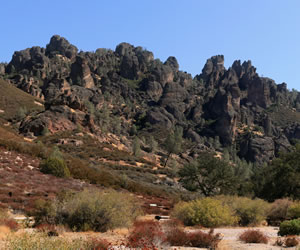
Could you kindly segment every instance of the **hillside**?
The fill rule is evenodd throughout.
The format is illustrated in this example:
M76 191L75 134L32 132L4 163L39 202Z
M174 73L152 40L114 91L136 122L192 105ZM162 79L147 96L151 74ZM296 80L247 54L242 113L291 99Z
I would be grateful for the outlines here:
M42 101L23 91L14 87L14 86L1 79L0 80L0 119L5 120L11 120L9 121L25 118L26 114L34 111L42 111L44 110Z
M100 48L93 52L81 52L64 38L55 34L45 48L35 46L21 51L16 51L8 64L0 64L0 106L3 129L19 134L26 139L41 143L49 148L56 146L65 154L70 164L76 162L73 174L74 178L83 179L105 186L121 187L134 192L166 195L179 195L184 191L178 183L178 170L185 164L193 161L203 152L217 153L219 157L227 159L245 172L253 172L252 165L259 166L269 162L282 151L288 151L300 138L300 93L294 90L289 92L285 83L277 84L271 79L259 76L250 61L242 62L236 60L228 70L224 66L224 56L218 55L208 59L202 71L194 77L180 70L176 57L171 56L164 62L154 58L153 53L140 47L135 47L127 43L120 43L114 51Z

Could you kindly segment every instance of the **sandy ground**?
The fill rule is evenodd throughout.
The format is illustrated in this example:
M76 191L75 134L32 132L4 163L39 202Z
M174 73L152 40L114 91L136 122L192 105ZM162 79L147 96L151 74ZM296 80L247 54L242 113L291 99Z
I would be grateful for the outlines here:
M219 244L218 250L269 250L290 249L292 250L297 249L296 247L286 248L275 246L273 246L277 238L278 227L256 227L254 228L219 228L214 230L214 233L220 233L224 235L222 240ZM107 240L115 245L119 245L118 243L122 242L124 238L128 233L128 229L117 229L117 230L104 233L93 233L95 232L78 233L66 232L62 234L62 237L71 238L99 237ZM239 235L248 229L256 229L261 231L269 237L269 244L246 244L238 240ZM168 248L164 248L162 249L185 250L198 250L201 248L183 247L170 247ZM3 249L3 243L0 236L0 249ZM126 249L124 248L116 247L115 249ZM195 231L195 229L191 229L188 231ZM201 230L204 231L209 231L207 230Z

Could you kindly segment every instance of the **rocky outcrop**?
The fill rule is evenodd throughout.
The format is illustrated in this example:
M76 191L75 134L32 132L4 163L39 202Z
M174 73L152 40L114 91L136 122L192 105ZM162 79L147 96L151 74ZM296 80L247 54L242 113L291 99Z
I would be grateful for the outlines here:
M36 136L41 135L45 133L45 131L49 131L50 133L54 133L59 131L72 130L76 129L78 124L85 123L86 115L84 112L78 111L74 112L73 110L66 106L53 106L49 109L44 112L37 115L33 117L28 117L21 123L20 128L20 132L25 134L32 133Z
M249 161L256 162L261 165L264 162L269 162L275 155L275 145L273 139L269 137L253 137L255 138L251 138L247 141L245 141L241 144L240 155L244 158L245 158Z
M218 84L225 72L224 61L224 56L222 55L216 55L218 56L214 56L207 60L207 61L203 69L201 74L196 76L197 79L202 81L205 82L206 88L210 90L216 89L218 88Z
M93 78L92 78L90 69L88 65L88 61L84 58L80 56L77 56L75 61L71 66L71 71L70 76L72 80L72 83L83 87L86 88L94 88L95 86Z
M4 63L0 63L0 75L5 75L5 69L7 65Z
M164 129L171 129L173 126L175 122L175 121L174 117L163 108L155 108L147 113L146 121L153 125L157 126Z
M206 146L213 150L214 144L219 144L219 138L223 147L237 146L239 156L248 160L261 163L269 160L283 150L288 150L295 139L300 139L300 119L297 112L300 108L300 93L289 91L285 83L277 84L271 79L259 76L251 61L235 61L229 69L224 68L224 55L214 56L207 60L200 74L193 78L189 73L179 70L179 64L176 58L171 55L164 63L154 58L153 53L127 43L121 43L113 50L100 48L93 52L78 52L77 48L62 37L55 34L45 48L35 47L15 52L9 65L0 64L0 74L21 89L35 96L45 100L45 111L32 117L27 117L22 123L20 129L21 133L33 133L38 136L46 128L53 133L60 130L74 129L79 125L92 132L99 131L104 123L102 119L106 119L111 123L107 130L114 132L114 123L122 127L120 134L127 136L134 125L146 132L161 132L157 130L170 130L176 126L182 126L185 137L192 140L199 152ZM296 123L287 125L279 121L283 117L279 110L283 107L289 110L291 118Z
M151 52L144 50L140 47L135 48L135 47L127 43L120 43L116 48L116 54L120 56L121 57L120 74L123 77L134 80L135 79L139 79L139 78L143 73L147 71L149 65L153 60L153 55Z
M77 55L78 49L73 45L69 43L69 41L64 38L59 36L60 35L53 35L51 39L49 44L46 46L46 50L45 52L48 57L53 57L56 55L61 55L66 57L70 59L73 59Z
M156 81L150 81L149 79L145 79L142 83L142 89L147 93L151 100L158 102L160 99L163 93L163 89L160 83Z

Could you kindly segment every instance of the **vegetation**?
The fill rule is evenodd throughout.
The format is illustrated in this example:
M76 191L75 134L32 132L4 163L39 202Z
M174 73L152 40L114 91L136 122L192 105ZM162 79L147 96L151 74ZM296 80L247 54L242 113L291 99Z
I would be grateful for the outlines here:
M285 197L289 197L295 199L300 199L300 190L299 186L300 180L300 145L296 145L293 151L285 153L281 153L279 157L273 160L270 165L266 168L264 170L265 173L261 173L266 176L265 177L263 188L259 190L256 194L260 197L264 198L268 200L272 200L279 199Z
M258 230L251 230L251 229L242 233L239 237L240 240L246 243L260 243L267 244L268 242L268 238L265 234Z
M51 157L48 158L44 160L40 163L40 171L45 174L51 174L57 177L61 177L63 178L68 177L70 176L70 172L64 160L63 159L51 156Z
M212 229L209 233L205 233L201 231L190 232L186 232L182 230L177 222L172 221L168 223L161 224L155 221L136 221L134 226L128 238L128 245L130 248L153 249L159 249L163 248L168 245L175 246L181 246L194 247L214 249L217 247L220 240L219 236L214 234Z
M37 99L12 85L1 79L0 80L0 109L4 111L3 113L0 113L0 117L6 120L23 119L26 112L30 113L36 111L40 111L44 110L43 104L39 105L34 101L41 102L37 100Z
M235 216L237 216L239 225L244 226L255 226L259 225L266 220L268 212L269 212L270 206L268 203L260 199L251 199L246 197L230 196L222 196L217 198L222 201L222 202L231 208L234 212Z
M300 218L300 201L296 201L298 202L295 202L288 207L287 212L287 217L291 218L292 219L296 219Z
M226 162L221 160L217 158L212 154L202 153L196 161L185 165L178 173L180 177L180 183L187 189L191 191L199 191L206 196L210 196L220 194L229 194L234 192L236 182L234 174L233 167Z
M169 159L172 154L178 154L181 150L182 144L183 128L178 126L174 128L176 129L175 130L168 134L168 135L164 143L164 145L167 151L167 155L166 159L164 163L164 167L166 167Z
M288 219L288 210L289 208L293 203L294 202L287 198L283 198L285 199L279 199L274 201L271 205L267 215L268 224L275 225L279 225L279 223L287 219Z
M43 233L25 233L18 235L12 235L6 240L6 244L5 249L10 250L28 249L35 250L42 249L49 250L58 249L62 250L85 249L92 249L93 246L91 242L80 239L68 239L57 237L47 237L47 234Z
M128 238L128 246L131 248L154 249L158 249L162 245L166 243L166 238L164 233L159 223L160 222L154 221L146 220L144 221L136 221L133 226L133 228Z
M86 231L90 230L104 232L110 229L129 226L140 213L140 208L136 203L129 195L120 193L113 191L102 192L95 190L84 190L84 191L71 195L72 194L66 195L60 200L56 200L54 203L41 201L36 205L36 210L33 214L37 223L60 224L66 225L74 231Z
M11 219L7 211L3 209L0 208L0 226L5 226L9 228L9 229L13 231L17 231L19 227L18 223L12 218Z
M285 221L280 224L279 232L277 233L281 236L290 235L300 235L300 219L295 219L293 220Z
M180 203L175 206L173 211L172 216L182 221L185 225L189 225L191 226L196 225L200 225L206 227L216 227L234 225L238 222L238 217L234 215L233 211L225 204L224 204L219 200L211 198L204 198L188 202Z

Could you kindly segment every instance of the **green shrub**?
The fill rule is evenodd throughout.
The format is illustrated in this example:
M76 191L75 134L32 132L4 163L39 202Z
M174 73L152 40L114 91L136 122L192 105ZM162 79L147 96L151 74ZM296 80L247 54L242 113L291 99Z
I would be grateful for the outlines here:
M281 236L290 235L299 235L300 233L300 219L294 219L296 220L285 221L280 224L279 232L277 233Z
M51 174L57 177L68 177L70 176L70 172L64 160L60 158L54 157L50 157L45 160L43 160L40 164L40 171L45 174Z
M233 210L235 214L239 219L239 224L243 226L251 225L252 226L261 224L266 218L270 207L269 203L266 202L260 199L256 199L252 200L252 199L246 197L228 196L222 196L218 197L223 203L227 205Z
M206 227L214 227L232 225L237 222L237 217L233 215L232 210L226 204L222 204L222 202L216 199L212 198L205 198L197 200L186 203L180 203L176 205L172 214L176 218L183 221L184 225L200 225Z
M300 201L296 202L290 205L288 209L287 210L287 216L292 219L295 219L300 218L300 202L298 202Z
M36 221L41 223L58 224L66 225L74 231L86 231L90 230L102 232L119 227L124 227L129 226L140 213L140 208L136 203L131 196L123 193L119 193L115 191L109 191L103 192L96 190L85 190L72 195L66 195L65 198L59 199L52 203L45 202L38 207L34 215Z
M280 199L276 200L272 203L269 211L268 212L267 217L268 223L273 225L277 225L278 222L281 222L287 219L288 208L294 203L289 199L287 198L283 198L285 199Z
M186 226L194 225L192 219L194 216L194 212L190 202L181 202L177 204L176 204L171 214L171 216L183 222Z

